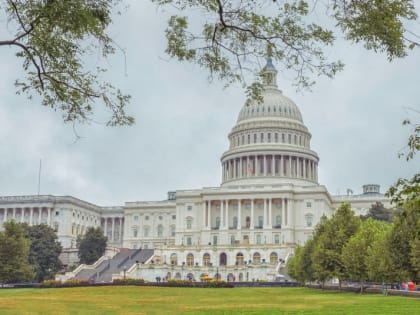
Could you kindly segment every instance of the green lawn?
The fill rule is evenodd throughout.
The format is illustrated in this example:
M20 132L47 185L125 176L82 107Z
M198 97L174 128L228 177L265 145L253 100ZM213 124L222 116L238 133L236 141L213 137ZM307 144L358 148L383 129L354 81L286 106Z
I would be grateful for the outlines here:
M49 289L6 289L0 290L0 314L41 314L45 315L70 314L237 314L356 314L418 314L420 307L420 300L415 298L395 297L376 295L363 295L351 293L338 293L302 288L241 288L227 289L169 288L123 286L119 287L92 287Z

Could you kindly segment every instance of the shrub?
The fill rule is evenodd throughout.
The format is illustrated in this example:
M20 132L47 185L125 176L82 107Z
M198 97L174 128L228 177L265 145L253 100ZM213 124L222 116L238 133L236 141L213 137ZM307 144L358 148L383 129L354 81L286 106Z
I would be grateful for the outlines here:
M114 279L113 282L114 285L136 285L143 284L145 283L144 279L139 279L127 278L125 279Z

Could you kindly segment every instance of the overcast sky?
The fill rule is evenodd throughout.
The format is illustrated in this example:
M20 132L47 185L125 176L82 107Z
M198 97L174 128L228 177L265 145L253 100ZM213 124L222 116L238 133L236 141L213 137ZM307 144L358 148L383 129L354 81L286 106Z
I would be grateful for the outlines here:
M118 54L108 61L110 79L133 98L128 110L137 120L133 127L112 128L97 124L76 127L81 139L76 142L72 124L63 124L60 114L40 106L38 100L28 101L26 97L15 94L14 80L23 73L19 59L15 59L13 49L0 47L0 195L37 195L39 162L42 158L41 194L70 195L103 206L121 205L126 201L165 200L167 191L219 186L221 181L220 157L228 147L227 135L236 122L237 116L246 99L242 90L238 85L223 90L223 85L217 82L209 83L205 72L196 67L170 59L164 54L165 44L164 32L166 17L147 1L132 1L129 10L115 20L109 34L127 51L125 71L123 54ZM411 117L418 122L420 117L406 108L420 109L420 50L414 51L409 57L389 63L386 56L365 51L362 46L340 42L331 52L331 56L339 56L346 64L345 70L332 80L320 77L312 92L297 93L292 85L291 77L280 72L278 78L279 88L297 104L312 135L311 147L319 154L319 182L327 187L331 194L344 194L348 187L360 194L362 184L373 183L380 184L382 193L400 177L409 177L420 170L420 157L410 162L397 158L397 153L406 145L409 129L400 125L403 119ZM7 39L7 30L0 31L1 39ZM2 19L0 25L6 25Z

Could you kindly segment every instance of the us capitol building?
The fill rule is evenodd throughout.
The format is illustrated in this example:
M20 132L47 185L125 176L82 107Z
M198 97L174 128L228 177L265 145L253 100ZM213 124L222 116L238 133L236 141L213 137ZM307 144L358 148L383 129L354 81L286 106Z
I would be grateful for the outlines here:
M44 223L54 228L64 248L62 259L69 264L77 259L76 238L89 227L101 227L108 238L108 246L118 251L125 249L146 249L151 252L150 259L133 265L124 266L124 275L152 279L158 274L167 278L197 278L204 273L212 277L240 281L255 279L275 280L282 276L281 271L296 245L302 245L311 238L315 226L323 215L330 217L342 202L349 202L357 215L366 214L371 205L378 201L389 207L389 200L380 193L378 185L364 185L362 195L333 196L318 181L318 154L310 148L311 135L304 123L299 108L277 88L277 72L269 58L263 70L264 83L263 102L247 101L240 111L237 121L228 136L230 144L228 149L221 155L222 182L220 187L169 192L167 200L147 202L127 202L121 207L101 207L70 196L26 196L0 197L0 224L12 219L32 225Z

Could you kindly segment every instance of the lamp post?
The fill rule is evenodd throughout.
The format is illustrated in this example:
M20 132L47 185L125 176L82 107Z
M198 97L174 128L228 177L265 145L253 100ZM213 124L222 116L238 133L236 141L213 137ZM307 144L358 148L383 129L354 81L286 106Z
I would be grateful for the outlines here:
M126 277L126 272L127 268L125 265L123 268L123 278L125 281Z

